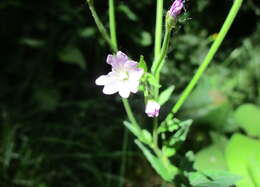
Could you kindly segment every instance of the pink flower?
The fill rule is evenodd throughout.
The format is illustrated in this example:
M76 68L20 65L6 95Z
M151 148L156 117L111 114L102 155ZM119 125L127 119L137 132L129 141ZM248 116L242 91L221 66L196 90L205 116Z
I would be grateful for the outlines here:
M172 5L169 11L169 14L174 17L177 17L181 12L184 6L183 4L183 0L175 0Z
M139 82L144 72L143 69L137 67L137 62L134 61L129 59L125 54L120 51L115 55L108 55L107 58L106 62L110 65L112 66L112 71L110 72L106 75L102 75L96 79L95 83L98 85L104 86L103 91L104 94L109 95L119 92L119 95L124 98L128 98L131 92L135 94L138 90Z
M158 117L159 115L160 107L159 103L155 102L157 101L152 100L148 100L146 107L145 113L150 117Z

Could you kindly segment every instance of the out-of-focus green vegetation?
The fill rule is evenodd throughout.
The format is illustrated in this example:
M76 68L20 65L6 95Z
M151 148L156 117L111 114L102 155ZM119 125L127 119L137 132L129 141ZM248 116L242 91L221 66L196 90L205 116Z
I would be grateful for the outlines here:
M2 0L0 4L0 20L1 56L0 83L1 87L0 98L0 167L1 171L0 186L7 187L17 186L34 187L81 187L90 186L115 187L122 181L128 186L138 187L155 186L161 184L161 180L153 171L132 142L132 136L129 136L127 150L123 150L124 128L122 122L126 117L118 96L104 96L94 82L98 75L106 71L105 60L109 50L96 28L87 6L83 0L36 1ZM223 172L227 171L244 176L237 187L260 187L260 151L260 36L260 0L247 0L244 4L231 30L210 67L178 115L183 119L191 118L195 120L187 139L172 162L181 165L180 159L189 149L195 153L195 168L204 171L217 169ZM162 110L161 114L163 118L193 75L219 30L232 4L232 0L192 1L181 19L180 26L173 36L170 52L162 76L163 85L167 86L175 85L174 95ZM144 55L148 64L153 59L153 41L155 13L155 1L147 0L138 1L131 0L127 1L117 1L117 17L119 48L137 60L140 54ZM130 98L137 116L148 125L150 121L143 117L144 106L141 102L141 94ZM108 23L107 12L108 2L95 0L96 10L104 22ZM165 1L165 8L170 6L171 1ZM121 174L125 165L126 175ZM122 159L126 159L126 165L122 164Z

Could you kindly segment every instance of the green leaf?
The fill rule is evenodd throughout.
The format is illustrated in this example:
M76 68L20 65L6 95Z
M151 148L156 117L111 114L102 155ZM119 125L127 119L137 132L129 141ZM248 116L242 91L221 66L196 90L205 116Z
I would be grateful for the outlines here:
M260 159L257 160L257 158L253 158L255 159L250 160L248 166L248 172L254 183L256 187L260 187L260 179L259 181L260 177ZM260 155L260 154L258 154L258 159Z
M123 122L126 127L138 138L139 138L141 134L142 134L141 129L138 128L127 121L125 121Z
M138 19L137 15L130 9L129 8L129 7L123 4L121 4L120 6L119 4L118 10L122 12L132 21L137 21Z
M161 106L166 103L169 99L171 95L174 90L175 87L173 86L171 86L166 89L167 90L162 91L159 97L158 102Z
M172 147L167 146L163 146L162 150L164 154L168 157L169 157L173 156L176 152L176 149Z
M241 128L245 130L247 134L252 136L256 136L260 137L260 109L256 106L252 104L242 104L235 112L235 118L236 122L240 125Z
M152 142L152 137L151 133L144 129L142 131L142 136L140 138L141 141L147 144L151 144Z
M127 121L125 121L123 122L126 127L141 141L146 144L151 144L152 142L152 135L147 130L143 129L143 130L141 129L137 126L133 125Z
M208 170L204 172L195 172L189 173L189 178L190 184L196 187L229 187L234 184L241 179L241 177L228 172L222 171L212 170Z
M179 125L180 127L176 133L171 136L169 141L169 145L171 145L171 146L178 142L183 141L185 141L187 135L190 127L192 123L192 120L185 120L187 121L182 121Z
M197 153L196 154L195 160L194 167L195 168L200 171L208 170L210 169L227 171L227 165L225 157L225 150L228 142L227 138L223 135L213 132L210 133L213 144L201 150Z
M195 159L194 168L195 168L200 171L203 171L211 169L222 170L226 171L227 170L227 166L224 154L224 150L221 150L219 146L215 144L203 149L196 154Z
M94 27L87 27L83 28L81 31L80 29L79 35L84 38L89 38L94 36L96 32L96 28Z
M254 178L260 174L258 173L254 173L257 172L259 167L260 167L260 141L259 141L252 139L240 134L234 134L231 139L226 149L226 153L225 154L229 170L233 173L237 174L243 177L243 178L237 185L237 187L259 187L259 185L255 185L260 183L260 177ZM256 160L253 162L254 167L252 167L252 160Z
M43 40L36 39L32 38L24 38L20 40L20 43L29 47L36 48L40 48L44 47L45 43Z
M135 142L142 151L145 156L152 166L161 177L165 180L169 182L171 182L174 178L178 171L177 168L169 163L167 163L166 168L162 161L160 160L151 153L140 141L136 140L135 141Z
M168 119L167 119L161 123L160 127L158 129L158 133L159 133L168 132L166 131L172 132L178 129L179 128L180 120L179 120L175 118L174 119L170 118Z
M62 50L59 54L59 56L60 60L66 63L71 64L75 64L79 66L80 68L85 69L86 67L85 60L80 50L76 48L66 48Z
M151 33L150 33L146 31L142 31L138 33L141 35L137 35L134 37L134 41L140 45L144 47L150 46L152 43L152 37Z
M150 84L155 87L156 87L160 88L161 86L159 83L151 73L146 73L147 79L149 83Z
M144 59L144 57L145 56L141 55L140 58L138 65L138 67L143 69L145 73L146 71L147 73L147 65Z

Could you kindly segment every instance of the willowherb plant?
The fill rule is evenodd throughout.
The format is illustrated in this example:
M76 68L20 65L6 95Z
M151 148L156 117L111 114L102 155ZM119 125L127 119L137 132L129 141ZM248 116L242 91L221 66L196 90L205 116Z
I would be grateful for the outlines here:
M177 119L175 115L181 107L197 83L214 56L231 26L232 23L242 3L242 0L235 0L233 5L217 37L204 60L201 64L198 70L177 101L165 119L159 123L158 117L160 109L163 105L170 97L174 89L173 85L160 93L160 73L166 61L166 57L171 37L171 32L177 27L179 15L183 12L184 6L183 0L175 0L167 12L164 19L165 29L163 27L163 0L157 0L154 56L154 60L149 71L142 55L139 62L132 60L125 54L118 50L117 46L114 0L109 0L109 8L110 36L96 13L93 0L87 0L91 12L101 34L110 47L114 55L107 55L107 64L111 65L112 69L107 75L102 75L96 79L96 84L104 86L103 93L108 95L118 93L122 98L123 103L128 116L129 122L125 120L124 124L136 137L135 143L141 149L145 156L157 172L165 181L172 182L176 175L181 174L185 174L190 180L190 184L193 184L194 174L196 177L196 173L188 172L183 171L170 161L170 158L174 156L176 152L176 144L185 140L192 120L188 120L182 121ZM153 133L141 128L134 115L127 99L131 93L136 93L140 84L142 85L142 91L144 95L145 114L149 117L153 117ZM164 39L161 42L161 35L164 29Z

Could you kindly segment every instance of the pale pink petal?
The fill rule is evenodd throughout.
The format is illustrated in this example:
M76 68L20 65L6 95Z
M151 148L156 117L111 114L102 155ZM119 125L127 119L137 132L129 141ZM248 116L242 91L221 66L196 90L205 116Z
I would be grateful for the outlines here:
M134 68L136 69L132 69L128 71L130 81L131 80L140 80L144 72L144 70L140 68Z
M118 51L116 55L108 55L107 58L107 63L111 65L113 70L116 71L120 71L124 68L123 66L128 59L127 55L126 55L120 51Z
M125 90L121 90L119 91L119 95L124 98L128 98L130 94L130 90L126 89Z
M119 91L119 95L124 98L128 98L130 94L130 89L128 84L125 83L127 82L121 82L118 86Z
M113 72L109 72L111 73L108 73L108 75L102 75L96 79L95 83L97 84L95 85L100 85L100 86L112 83L113 82L117 79L116 76L117 75Z
M139 82L144 72L143 69L137 67L137 62L128 59L127 55L126 55L120 51L118 51L116 55L109 55L108 54L106 62L112 66L112 71L107 75L103 75L99 77L96 81L97 86L98 85L104 85L103 92L105 94L109 94L107 95L113 94L119 91L119 95L124 98L128 98L131 92L135 94L138 90Z
M110 95L115 93L118 92L118 87L116 82L113 82L113 83L105 85L103 89L103 93L107 95Z
M149 117L158 117L159 115L160 107L159 103L156 102L152 100L148 100L146 107L145 112Z
M137 68L137 62L130 60L129 60L125 62L124 66L126 69L130 69Z
M112 55L108 55L106 61L107 63L111 65L114 60L114 56Z
M139 83L138 81L129 81L128 85L129 83L129 88L132 93L137 93L138 89Z
M104 85L108 83L109 81L109 79L107 75L101 75L101 76L97 78L95 82L97 86L98 85Z
M117 60L124 62L128 60L128 59L127 55L120 51L118 51L116 55Z

